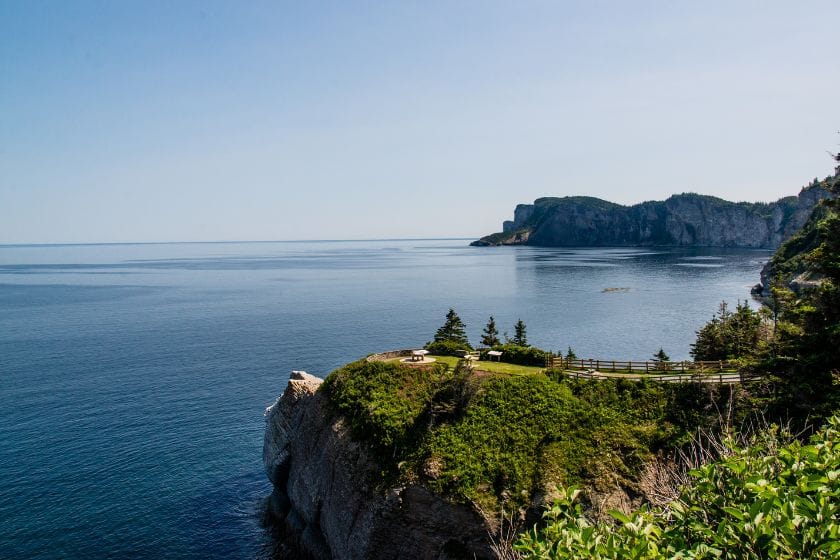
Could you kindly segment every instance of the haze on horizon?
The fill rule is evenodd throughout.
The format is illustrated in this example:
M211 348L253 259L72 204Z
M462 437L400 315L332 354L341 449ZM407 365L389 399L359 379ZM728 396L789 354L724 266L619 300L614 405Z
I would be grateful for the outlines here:
M796 193L800 187L832 170L826 151L837 149L840 116L836 29L840 8L837 1L789 2L393 2L23 2L0 0L0 244L13 243L476 237L499 230L516 205L543 196L589 195L627 204L695 191L731 200L768 201Z

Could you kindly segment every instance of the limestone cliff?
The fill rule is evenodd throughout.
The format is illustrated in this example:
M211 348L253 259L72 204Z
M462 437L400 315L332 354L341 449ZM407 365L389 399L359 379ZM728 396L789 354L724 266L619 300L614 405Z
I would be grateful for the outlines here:
M827 217L827 208L823 205L819 205L814 210L803 226L781 245L772 257L763 267L761 273L761 282L753 288L753 294L758 296L767 297L771 296L771 287L777 280L798 294L817 288L821 283L823 275L808 257L821 243L819 232L819 223Z
M713 197L694 194L675 195L664 201L650 201L627 207L591 197L540 198L530 205L521 204L516 207L513 221L504 222L502 232L486 236L472 243L477 246L506 245L571 246L689 246L775 248L788 239L807 221L815 205L829 194L817 185L802 190L797 197L786 197L772 203L734 203Z
M270 513L283 528L288 541L294 545L297 554L319 559L476 558L494 558L488 536L490 527L482 516L471 506L449 502L418 484L382 488L380 471L364 446L353 440L343 418L330 412L326 398L318 389L323 380L302 372L293 372L286 391L267 411L263 456L266 472L274 487L270 502Z

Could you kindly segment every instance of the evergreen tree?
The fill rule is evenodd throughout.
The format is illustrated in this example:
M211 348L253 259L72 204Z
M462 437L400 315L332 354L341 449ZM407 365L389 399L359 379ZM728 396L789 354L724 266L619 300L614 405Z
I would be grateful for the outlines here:
M480 342L485 346L491 348L500 345L499 333L493 316L490 316L487 324L483 332L484 333Z
M515 333L512 341L515 345L522 346L528 346L527 340L526 329L526 325L520 318L515 325Z
M578 357L571 347L572 346L568 346L566 357L567 360L576 360L579 358Z
M447 313L445 323L436 332L434 336L434 342L453 342L469 346L469 344L465 329L465 325L457 314L451 307Z
M812 271L822 277L815 289L793 292L785 285L789 278L784 278L772 289L775 324L770 357L765 367L767 372L776 374L782 382L776 404L776 412L792 417L807 417L809 422L817 422L840 407L840 304L840 197L840 165L833 176L828 178L821 185L835 197L821 202L824 215L813 227L819 245L804 255ZM840 164L840 153L833 157Z
M764 339L764 331L762 325L761 315L750 308L746 302L739 302L734 313L729 309L727 303L722 301L718 311L711 321L698 331L696 341L692 346L691 353L695 360L702 361L727 360L755 356Z
M670 361L670 356L666 353L662 347L660 347L659 351L653 355L652 360L656 362L666 362Z

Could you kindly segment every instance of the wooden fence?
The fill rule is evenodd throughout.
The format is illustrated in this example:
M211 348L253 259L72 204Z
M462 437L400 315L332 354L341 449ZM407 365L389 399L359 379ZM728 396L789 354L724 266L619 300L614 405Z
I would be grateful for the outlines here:
M649 373L660 374L669 373L707 374L725 372L738 372L738 366L734 362L724 361L681 361L677 362L667 361L629 361L590 359L568 359L561 357L549 357L546 362L546 367L558 369L585 371L592 370L600 372L627 373Z
M683 373L660 374L652 373L647 375L638 373L626 376L614 375L607 375L602 373L572 370L565 370L564 374L577 379L625 379L636 381L644 379L657 382L694 383L731 384L742 383L759 380L762 376L735 372L693 374Z

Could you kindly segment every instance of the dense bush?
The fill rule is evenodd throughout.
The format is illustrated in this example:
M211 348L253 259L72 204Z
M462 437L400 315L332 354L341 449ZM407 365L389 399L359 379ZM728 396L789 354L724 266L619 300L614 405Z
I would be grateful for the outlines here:
M579 484L602 490L614 489L617 484L631 486L645 460L681 433L666 417L668 394L663 386L645 382L552 380L543 375L507 376L472 376L468 368L416 368L395 363L357 362L339 369L327 378L324 387L333 408L345 416L356 438L369 444L378 456L383 471L410 480L423 479L432 488L456 499L476 500L492 512L503 504L524 505L547 484Z
M740 447L731 439L722 440L726 451L722 458L690 471L689 482L676 501L664 510L640 509L629 515L613 512L616 523L594 523L584 517L574 489L566 490L545 514L546 524L520 536L515 548L522 559L592 558L597 559L719 558L828 559L840 556L840 446L837 442L840 431L840 419L833 417L807 445L796 441L784 445L789 436L780 438L778 430L772 429L758 434L746 447Z
M409 367L395 362L369 362L362 360L347 365L335 371L325 380L324 388L334 409L347 418L354 436L371 444L372 449L383 457L395 456L413 444L411 432L440 381L447 375L446 366L440 365L428 368Z
M726 303L722 302L717 313L713 316L712 320L698 331L696 342L692 344L691 353L696 361L731 360L755 355L767 338L767 332L762 327L762 321L759 314L751 309L746 302L738 303L734 312L730 311Z
M567 388L553 382L542 376L500 377L485 382L460 419L440 426L430 434L423 453L441 467L430 485L437 490L458 496L477 497L483 486L498 496L505 492L529 495L535 485L539 467L538 457L543 446L562 437L580 405Z
M502 351L501 361L514 364L522 365L544 367L546 364L546 360L553 354L535 347L527 346L522 346L510 343L493 347L492 350ZM490 359L487 355L487 349L481 353L481 360Z
M462 357L464 353L470 351L471 349L470 345L453 340L432 341L425 345L425 349L429 351L432 354L440 356L453 356Z

